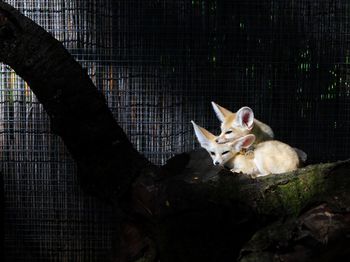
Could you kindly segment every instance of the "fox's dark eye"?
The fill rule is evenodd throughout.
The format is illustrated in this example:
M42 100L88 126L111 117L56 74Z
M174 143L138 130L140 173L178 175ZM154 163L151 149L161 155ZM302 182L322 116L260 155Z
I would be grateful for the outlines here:
M231 151L226 151L221 154L223 155L229 153Z
M215 152L210 152L211 155L215 155Z
M229 134L233 132L232 131L229 131L225 132L225 134Z

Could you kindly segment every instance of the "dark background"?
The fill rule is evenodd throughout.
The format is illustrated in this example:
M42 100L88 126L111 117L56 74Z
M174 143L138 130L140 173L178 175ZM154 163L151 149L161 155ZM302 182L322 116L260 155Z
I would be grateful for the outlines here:
M278 139L304 150L308 155L310 163L341 160L349 157L350 105L350 49L349 38L350 2L339 0L257 0L253 1L215 0L139 0L100 1L88 0L17 1L7 0L13 5L53 34L87 70L92 79L105 95L108 105L136 148L157 164L162 164L173 155L199 147L190 124L191 119L215 133L219 133L219 123L211 109L210 100L236 112L242 106L250 106L258 119L270 125ZM81 192L76 177L75 165L60 139L51 134L48 118L27 85L6 66L0 64L0 147L1 167L4 177L5 207L5 258L9 261L104 261L111 244L114 218L110 208Z
M115 59L121 67L132 68L131 78L140 76L140 87L136 87L139 92L154 93L154 102L148 103L141 98L140 104L134 103L135 108L141 107L145 110L155 107L162 116L160 126L154 126L158 131L162 129L162 133L153 133L153 129L144 128L149 122L154 125L148 115L140 115L139 125L143 128L140 133L130 130L129 136L140 136L143 151L157 162L166 159L174 152L181 152L193 146L193 136L189 122L192 119L216 133L219 132L219 122L214 118L209 101L214 101L234 111L246 105L253 109L257 118L269 124L275 132L276 138L304 150L308 153L310 163L346 159L349 155L349 98L350 94L348 73L349 67L349 4L344 1L213 1L197 1L120 1L114 6L119 14L114 20L113 39L127 41L114 46ZM166 140L155 150L148 148L150 136ZM162 152L166 157L158 156ZM180 143L173 143L181 139Z

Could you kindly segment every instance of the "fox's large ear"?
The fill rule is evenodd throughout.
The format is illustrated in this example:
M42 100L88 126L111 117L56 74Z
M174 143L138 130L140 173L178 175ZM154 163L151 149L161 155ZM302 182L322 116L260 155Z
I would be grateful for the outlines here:
M199 126L193 121L190 122L193 124L193 127L197 138L202 147L207 147L211 144L209 143L215 139L215 136L211 133L205 129Z
M255 135L251 134L244 136L239 138L235 140L229 145L237 152L241 151L242 148L248 148L254 143L256 138Z
M229 114L233 114L232 112L220 106L214 102L211 102L213 108L216 114L216 115L221 122L223 122L226 116L231 115Z
M248 107L243 107L239 109L236 114L236 121L238 125L246 128L250 131L253 127L254 123L254 114L252 109Z

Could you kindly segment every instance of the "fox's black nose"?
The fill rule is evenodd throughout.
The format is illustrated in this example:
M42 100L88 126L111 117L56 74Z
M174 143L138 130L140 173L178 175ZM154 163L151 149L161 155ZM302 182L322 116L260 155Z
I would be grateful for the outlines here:
M214 164L216 165L219 165L219 162L217 161L216 160Z
M214 140L216 141L214 142L217 142L218 144L219 140L218 138Z

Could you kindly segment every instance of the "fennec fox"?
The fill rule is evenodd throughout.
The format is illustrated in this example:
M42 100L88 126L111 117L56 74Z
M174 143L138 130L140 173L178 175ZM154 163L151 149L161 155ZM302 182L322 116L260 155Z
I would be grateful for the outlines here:
M220 165L229 168L232 172L243 173L250 175L254 177L263 176L274 173L283 173L297 169L299 165L299 159L297 154L293 148L286 144L276 140L265 141L255 145L253 154L246 155L241 153L242 149L246 149L252 146L255 141L255 135L251 134L245 136L228 143L223 144L219 144L215 141L217 137L205 129L192 122L195 133L199 142L203 148L207 150L213 161L213 165Z
M197 138L201 146L202 147L207 150L213 161L214 166L215 165L223 165L234 156L234 152L232 150L232 146L227 143L225 144L219 144L215 142L215 141L217 137L205 129L196 124L194 121L191 121L192 124Z
M244 136L248 134L254 134L256 138L255 145L263 141L270 140L274 138L274 134L272 130L269 126L254 118L254 114L251 108L247 107L243 107L239 109L236 113L234 113L220 106L214 102L212 102L212 106L218 118L221 122L221 133L218 137L216 141L220 144L224 143L231 142L235 139Z
M254 143L255 137L253 133L237 139L229 143L236 155L224 164L234 172L241 172L255 177L264 176L271 174L277 174L292 171L298 168L300 164L300 160L297 153L293 148L286 144L276 140L265 141L254 145L254 150L253 155L238 154L244 148L249 148Z

